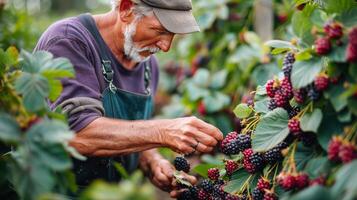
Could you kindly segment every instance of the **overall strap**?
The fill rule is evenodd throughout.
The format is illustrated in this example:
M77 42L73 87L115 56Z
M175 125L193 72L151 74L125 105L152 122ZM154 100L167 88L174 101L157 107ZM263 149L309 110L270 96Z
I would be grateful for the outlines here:
M78 17L80 21L87 29L92 35L95 39L97 43L99 46L99 52L101 60L102 68L102 72L105 80L109 85L109 89L114 93L117 89L115 85L113 83L114 72L112 68L111 62L107 53L106 49L106 45L101 36L97 28L93 19L89 13L85 13L87 14L82 14Z
M147 95L150 95L151 93L151 73L150 60L149 58L146 62L145 60L144 66L145 64L144 78L145 84L145 88Z

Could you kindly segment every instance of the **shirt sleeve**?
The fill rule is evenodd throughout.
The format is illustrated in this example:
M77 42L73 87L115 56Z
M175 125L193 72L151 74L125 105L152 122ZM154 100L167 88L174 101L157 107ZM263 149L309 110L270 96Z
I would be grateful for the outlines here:
M56 57L64 57L70 60L75 69L75 78L66 78L61 80L63 86L63 90L59 98L55 102L49 102L51 110L60 107L67 115L70 128L76 132L77 132L86 127L90 123L96 119L104 115L104 111L101 99L100 85L98 79L94 64L89 58L90 52L83 43L74 39L62 38L57 38L48 43L48 45L42 49L51 52Z

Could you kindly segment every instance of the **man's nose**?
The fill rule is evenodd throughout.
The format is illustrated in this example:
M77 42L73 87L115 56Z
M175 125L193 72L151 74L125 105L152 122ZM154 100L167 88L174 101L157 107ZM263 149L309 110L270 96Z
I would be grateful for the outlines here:
M164 52L168 52L170 50L171 46L174 36L174 34L169 34L164 36L163 35L162 40L161 38L159 42L158 40L157 46Z

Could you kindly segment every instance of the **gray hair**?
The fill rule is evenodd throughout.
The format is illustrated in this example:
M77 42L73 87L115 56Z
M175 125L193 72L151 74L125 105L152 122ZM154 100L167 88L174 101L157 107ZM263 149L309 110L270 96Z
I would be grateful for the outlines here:
M143 3L139 0L131 0L134 4L134 8L133 10L136 15L140 18L144 16L151 16L153 13L153 8ZM120 3L120 0L111 0L112 9L115 10L117 9Z

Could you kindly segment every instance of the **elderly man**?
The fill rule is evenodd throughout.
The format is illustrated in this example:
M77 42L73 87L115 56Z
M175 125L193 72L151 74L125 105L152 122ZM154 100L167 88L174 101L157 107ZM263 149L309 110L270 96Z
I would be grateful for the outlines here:
M63 91L59 99L54 102L50 102L51 108L61 107L68 115L70 127L77 133L74 139L69 143L82 154L89 158L85 161L74 161L77 183L81 186L86 186L94 179L100 178L110 181L117 181L121 178L113 166L113 162L119 162L130 172L136 169L138 165L144 170L154 184L165 191L170 191L173 197L178 194L173 185L173 166L158 153L155 148L166 147L183 154L189 154L196 151L209 153L222 137L222 133L215 127L195 117L161 120L150 120L153 107L153 97L156 91L158 83L158 64L154 54L160 51L168 52L175 34L184 34L200 31L191 11L192 7L190 0L115 0L113 4L113 10L107 13L93 16L86 14L60 21L52 25L42 36L35 50L46 50L52 53L57 57L66 57L73 63L77 76L73 79L62 79ZM188 180L195 182L195 178L187 175Z

